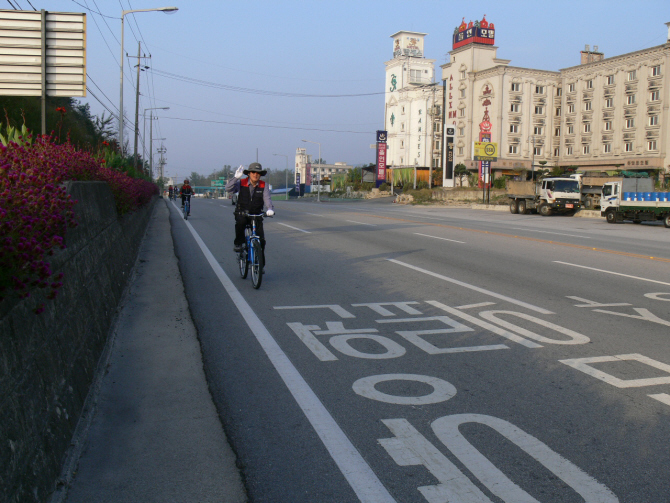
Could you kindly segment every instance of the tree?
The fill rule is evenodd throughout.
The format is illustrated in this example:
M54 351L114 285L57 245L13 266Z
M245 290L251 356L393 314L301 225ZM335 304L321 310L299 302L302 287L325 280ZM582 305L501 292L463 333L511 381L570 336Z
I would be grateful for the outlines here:
M458 178L459 182L459 186L463 187L463 178L467 175L468 171L465 165L461 163L458 163L454 168L454 175Z

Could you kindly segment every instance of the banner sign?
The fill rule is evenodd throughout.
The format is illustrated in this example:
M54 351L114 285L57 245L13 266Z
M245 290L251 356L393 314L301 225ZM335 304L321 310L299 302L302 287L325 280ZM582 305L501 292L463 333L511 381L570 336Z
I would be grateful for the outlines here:
M486 161L493 162L497 161L498 149L498 144L493 142L488 141L484 138L479 142L474 142L474 160L479 161Z
M445 148L444 149L444 158L442 159L443 175L443 187L453 187L454 171L454 145L455 127L444 127L444 133L443 140Z
M376 183L377 187L386 181L387 155L387 131L382 130L378 130L376 134L377 136L377 181Z
M296 171L296 176L295 180L296 188L295 186L297 196L300 196L300 187L301 183L300 176L300 172L298 171Z

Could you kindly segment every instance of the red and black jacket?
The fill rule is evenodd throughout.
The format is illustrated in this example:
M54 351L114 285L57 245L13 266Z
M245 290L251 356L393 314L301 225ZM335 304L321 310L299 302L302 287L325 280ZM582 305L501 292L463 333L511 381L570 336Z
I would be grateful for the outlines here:
M265 181L259 181L252 198L248 178L240 180L240 187L236 209L237 212L246 211L251 214L261 214L264 205L263 194L265 186Z

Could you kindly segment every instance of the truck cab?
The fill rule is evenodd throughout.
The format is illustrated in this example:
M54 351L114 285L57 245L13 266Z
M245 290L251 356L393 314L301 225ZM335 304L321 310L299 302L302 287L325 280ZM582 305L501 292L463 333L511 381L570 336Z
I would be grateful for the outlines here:
M580 208L580 184L578 179L566 177L551 177L542 180L539 193L540 199L545 202L551 209L560 212L566 212L575 211Z
M617 208L620 206L621 184L620 182L608 182L603 185L600 202L601 210L601 216L605 216L609 208Z

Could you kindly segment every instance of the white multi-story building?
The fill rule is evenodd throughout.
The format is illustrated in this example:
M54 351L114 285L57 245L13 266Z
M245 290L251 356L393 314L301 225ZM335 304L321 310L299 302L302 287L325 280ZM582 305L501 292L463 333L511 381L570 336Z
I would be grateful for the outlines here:
M495 26L484 18L480 21L463 23L454 30L453 43L448 62L440 66L445 99L441 117L446 127L455 127L454 164L463 163L470 170L481 170L480 163L473 160L473 142L488 141L498 143L498 160L490 164L495 173L513 175L533 167L576 166L581 170L658 169L665 173L670 172L670 76L670 23L667 43L628 54L607 58L596 48L582 50L580 65L553 71L513 67L508 60L498 58L495 41ZM438 86L427 82L413 84L407 72L413 68L430 71L433 61L423 58L423 34L399 32L400 43L409 34L420 40L421 53L415 57L401 52L386 64L386 126L389 132L389 164L408 166L415 164L427 165L425 146L429 137L426 130L419 131L418 112L440 104L441 96ZM391 79L394 74L403 84L394 90ZM440 135L434 134L433 149L438 145ZM423 147L419 158L418 144Z
M443 100L443 91L441 86L435 82L435 60L424 58L423 51L425 33L401 31L391 36L393 40L393 59L386 62L385 117L385 127L388 132L387 165L392 168L420 167L418 168L439 167L441 154L441 111Z
M295 172L296 174L295 181L297 181L297 174L300 173L300 183L305 185L308 164L310 165L310 169L312 182L312 186L317 186L319 181L329 184L332 175L346 173L354 167L343 162L337 162L333 164L312 164L312 156L308 154L305 148L297 148L295 158Z

